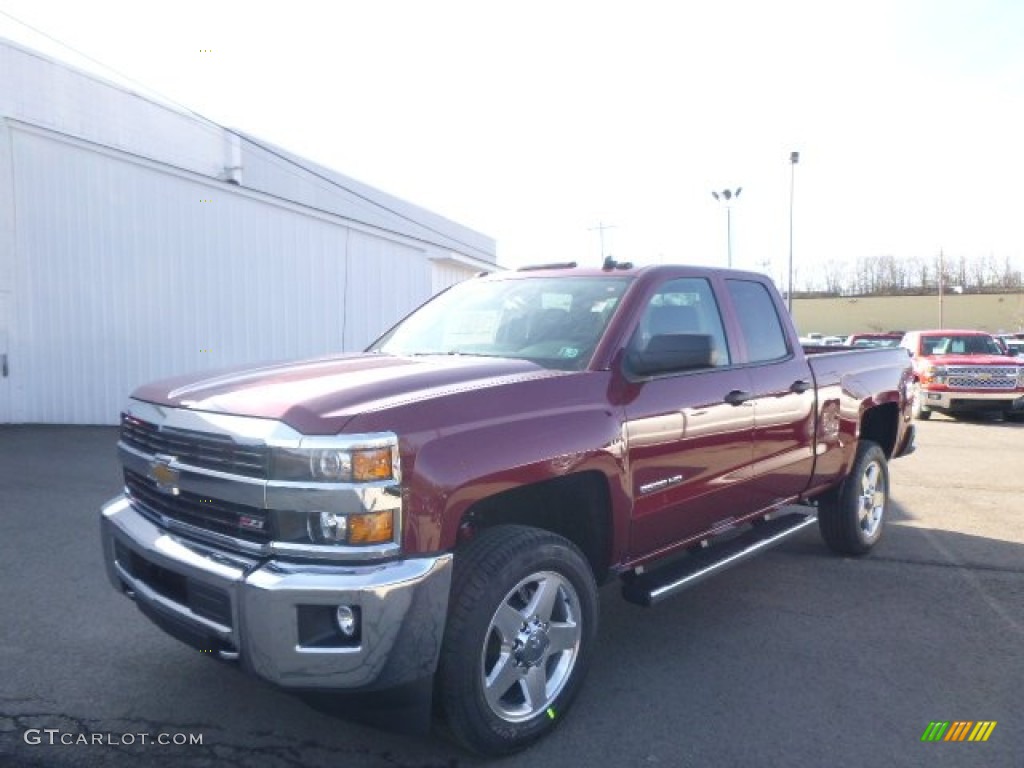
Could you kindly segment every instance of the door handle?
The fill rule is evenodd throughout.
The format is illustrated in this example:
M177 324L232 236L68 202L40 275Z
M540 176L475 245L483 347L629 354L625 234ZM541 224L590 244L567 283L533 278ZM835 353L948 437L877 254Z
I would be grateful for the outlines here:
M4 378L8 377L8 357L6 353L2 353L4 354L0 354L0 377Z
M738 406L754 398L754 396L751 392L738 390L733 390L724 396L724 401L729 404L734 406Z
M790 391L794 393L801 394L811 389L812 385L811 383L805 380L796 380L790 387Z

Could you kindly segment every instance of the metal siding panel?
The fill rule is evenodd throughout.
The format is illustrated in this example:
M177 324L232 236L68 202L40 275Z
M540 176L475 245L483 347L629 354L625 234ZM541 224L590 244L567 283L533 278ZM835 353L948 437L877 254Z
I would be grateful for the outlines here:
M495 263L495 243L493 239L434 213L332 170L321 166L254 137L243 137L241 144L244 184L251 188L279 195L319 210L328 211L357 222L406 236L478 259L483 263Z
M458 251L486 262L494 260L494 241L454 222L279 149L258 147L249 139L239 143L243 189L212 180L236 159L224 129L152 102L47 58L0 41L0 70L11 75L0 86L0 290L10 289L11 420L113 424L126 395L137 383L187 371L270 359L358 350L432 293L432 270L423 253ZM252 189L296 203L256 199ZM101 149L97 145L134 154L139 162Z
M20 265L15 293L23 299L19 321L23 343L12 351L21 372L15 420L35 422L113 423L130 390L143 382L184 372L274 359L325 354L343 349L342 324L328 319L339 316L339 297L345 294L346 227L242 195L226 185L202 183L33 134L15 131L16 245ZM415 250L379 241L375 253L397 248L414 258ZM406 273L417 274L423 270L405 266Z
M434 295L453 285L473 277L477 271L469 267L465 267L454 264L442 262L436 262L432 264L432 286Z
M122 88L34 51L23 49L5 40L0 40L0 72L4 73L0 89L0 114L140 155L161 159L168 164L213 176L222 171L225 163L224 130L195 116L141 97Z
M430 294L431 281L430 266L419 250L361 232L351 231L350 239L349 279L352 289L346 298L346 350L354 351L364 348L406 314L424 301Z
M9 351L9 340L12 335L10 331L11 307L11 293L0 289L0 366L6 369L0 371L0 424L10 421L11 395L11 379L6 368L6 362Z
M8 292L12 290L15 259L15 234L14 217L15 205L10 127L0 111L0 292Z

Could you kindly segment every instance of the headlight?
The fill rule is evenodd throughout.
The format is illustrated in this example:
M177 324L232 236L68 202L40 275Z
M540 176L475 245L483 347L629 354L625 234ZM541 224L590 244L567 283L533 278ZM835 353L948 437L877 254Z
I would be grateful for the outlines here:
M947 384L948 370L945 366L928 365L924 370L923 375L923 379L928 382L933 382L937 384Z
M347 515L333 512L320 511L308 513L307 522L307 533L311 542L319 544L351 545L355 546L388 543L394 539L394 514L392 510L378 512L367 512Z
M348 516L333 512L321 511L310 513L307 524L307 530L311 540L318 543L342 543L347 542Z
M270 480L267 486L267 505L270 511L275 544L278 552L308 556L323 556L330 550L354 552L350 548L379 549L381 545L396 545L402 522L401 471L397 436L393 433L305 437L292 442L272 444L270 448Z
M337 483L358 483L399 480L397 443L392 439L383 438L377 441L361 442L336 438L303 438L297 447L273 447L271 455L271 479L279 481Z

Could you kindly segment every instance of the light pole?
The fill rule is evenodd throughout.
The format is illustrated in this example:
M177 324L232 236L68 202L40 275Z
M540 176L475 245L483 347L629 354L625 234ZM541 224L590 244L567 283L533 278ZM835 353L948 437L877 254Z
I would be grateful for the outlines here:
M939 314L939 329L944 329L944 308L943 304L944 298L944 251L940 249L938 264L938 292Z
M787 305L791 317L793 313L793 222L795 165L799 162L800 154L797 150L790 153L791 171L790 197L789 216L789 247L788 270Z
M716 191L712 191L712 195L717 201L725 203L727 215L727 244L728 268L732 267L731 225L731 201L738 198L743 188L738 186L735 190L725 189L720 193Z

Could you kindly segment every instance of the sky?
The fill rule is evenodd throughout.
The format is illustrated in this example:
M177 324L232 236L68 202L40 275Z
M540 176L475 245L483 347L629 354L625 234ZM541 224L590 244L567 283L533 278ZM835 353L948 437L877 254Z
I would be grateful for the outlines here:
M0 0L0 35L152 96L159 95L226 126L241 129L495 238L499 263L508 267L556 261L598 265L603 253L639 263L728 264L727 212L710 192L743 188L731 209L732 265L770 273L782 286L789 257L791 201L795 286L812 285L828 263L885 255L908 259L992 257L1024 265L1024 3L1017 0L774 0L518 1L460 0L296 0L268 3L215 0L161 2ZM19 20L111 68L106 70L14 20Z

